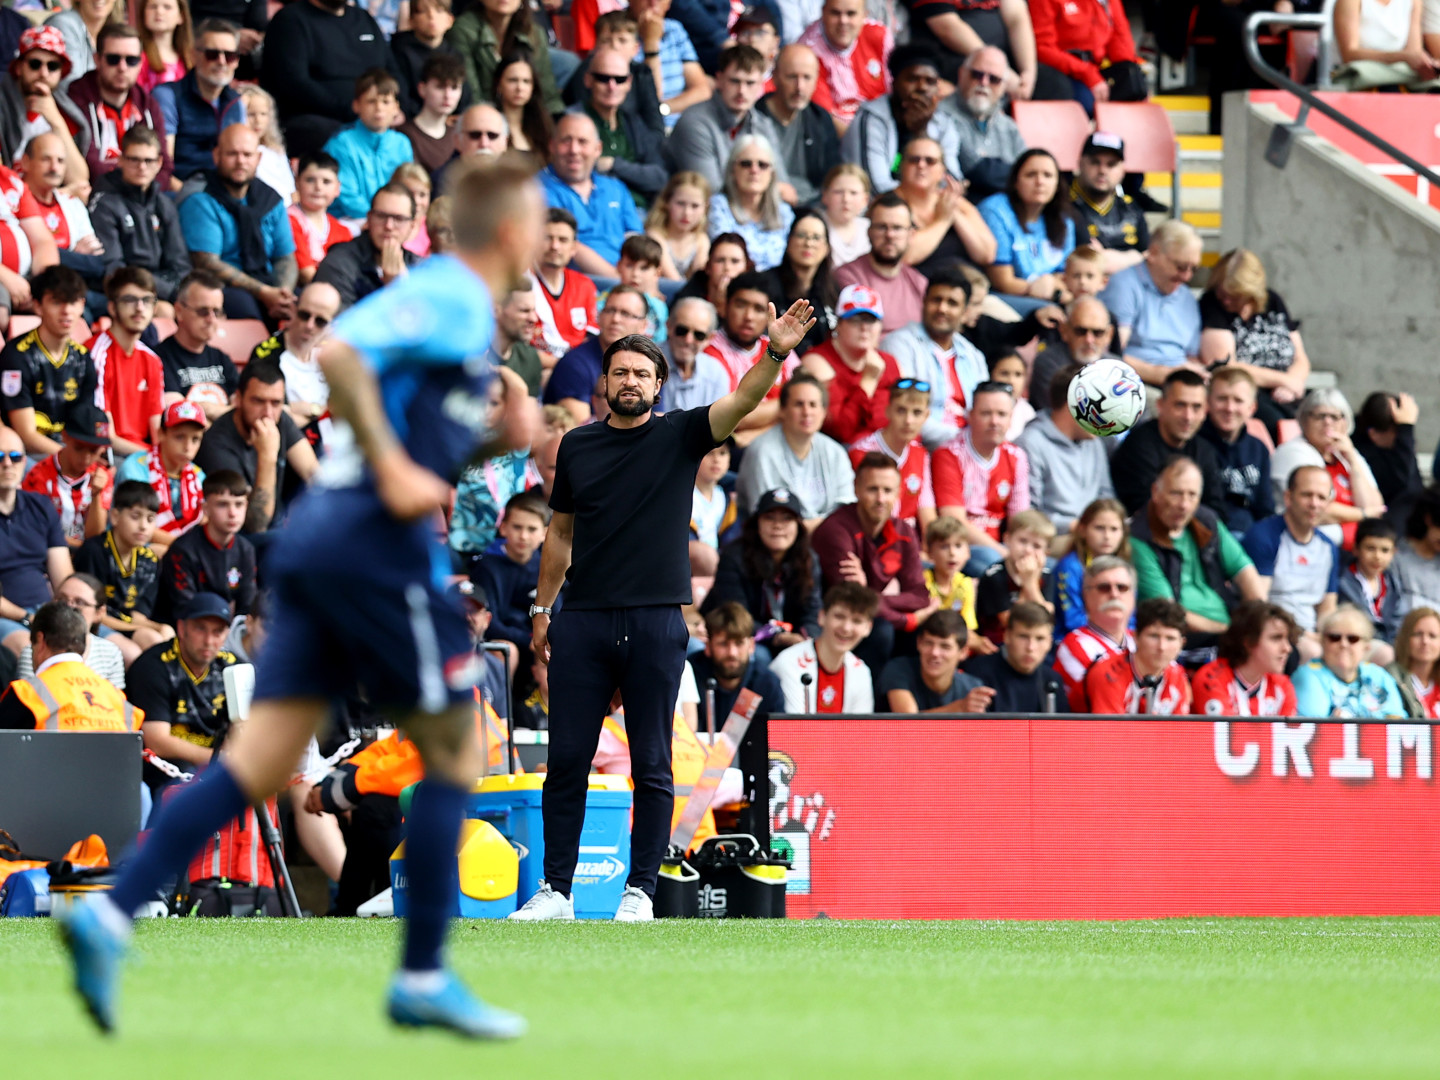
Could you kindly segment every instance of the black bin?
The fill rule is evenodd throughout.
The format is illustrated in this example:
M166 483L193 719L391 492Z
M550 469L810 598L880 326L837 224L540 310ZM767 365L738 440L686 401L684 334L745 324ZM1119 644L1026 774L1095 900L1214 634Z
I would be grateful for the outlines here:
M704 918L786 918L786 880L790 862L761 847L755 837L745 834L710 837L692 857L691 862L698 875L698 916Z

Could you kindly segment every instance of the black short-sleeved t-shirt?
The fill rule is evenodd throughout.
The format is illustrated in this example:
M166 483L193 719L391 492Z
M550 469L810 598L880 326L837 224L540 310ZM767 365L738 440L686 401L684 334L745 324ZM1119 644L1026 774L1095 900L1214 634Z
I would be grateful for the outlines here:
M1291 333L1300 329L1300 323L1292 318L1280 296L1272 290L1268 291L1267 309L1244 319L1226 310L1212 289L1206 291L1200 298L1199 306L1204 329L1230 329L1235 336L1236 350L1233 360L1278 371L1288 370L1294 362L1296 353Z
M909 11L912 40L938 46L949 55L953 56L925 21L931 18L952 13L958 15L985 45L995 46L1010 54L1008 33L1000 13L1000 0L903 0Z
M220 470L233 470L241 473L253 489L258 468L258 450L246 443L237 426L233 409L215 420L206 432L194 462L208 476ZM277 511L275 521L284 503L287 454L296 443L304 439L304 435L287 413L282 412L279 419L280 449L277 461L276 490Z
M877 711L889 711L888 693L893 690L907 690L913 695L919 710L923 712L958 701L966 696L971 690L983 685L980 680L957 669L950 687L942 694L934 693L923 680L919 657L892 658L885 666L880 677Z
M564 607L578 610L691 603L688 543L694 484L700 460L716 445L706 407L652 416L644 425L626 430L601 422L573 429L562 438L550 502L553 511L575 515L571 562Z
M159 343L155 350L161 359L164 375L164 391L188 396L193 387L209 383L219 385L227 395L233 395L238 387L238 371L229 356L221 350L207 345L198 353L187 350L173 335Z
M56 437L62 432L71 409L79 402L93 403L96 397L97 379L94 365L85 347L69 341L58 356L50 353L44 345L37 328L9 342L0 351L0 402L6 415L13 411L29 408L34 409L36 430L41 436Z
M135 613L149 619L155 607L160 576L160 562L155 552L147 546L136 549L130 553L130 566L125 566L120 559L112 529L87 540L72 554L75 571L89 574L99 579L104 587L107 610L111 616L129 621Z

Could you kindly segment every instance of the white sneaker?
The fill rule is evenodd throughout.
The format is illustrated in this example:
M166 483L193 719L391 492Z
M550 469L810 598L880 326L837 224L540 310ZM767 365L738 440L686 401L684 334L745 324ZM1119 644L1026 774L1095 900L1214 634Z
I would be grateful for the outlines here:
M654 920L653 903L650 897L638 887L626 886L614 918L616 922L641 922Z
M553 890L547 882L541 880L537 891L521 908L507 916L508 919L520 921L571 921L575 920L573 899L565 897Z

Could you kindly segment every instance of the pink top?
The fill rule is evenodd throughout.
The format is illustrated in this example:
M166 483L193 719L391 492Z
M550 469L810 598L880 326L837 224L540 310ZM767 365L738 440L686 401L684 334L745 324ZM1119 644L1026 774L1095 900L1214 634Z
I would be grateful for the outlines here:
M148 61L141 65L138 83L146 92L152 91L158 84L177 81L184 77L188 69L183 59L177 58L174 62L168 65L162 70L158 72L154 71Z
M422 222L411 238L402 247L419 258L426 258L430 253L430 240L427 226Z

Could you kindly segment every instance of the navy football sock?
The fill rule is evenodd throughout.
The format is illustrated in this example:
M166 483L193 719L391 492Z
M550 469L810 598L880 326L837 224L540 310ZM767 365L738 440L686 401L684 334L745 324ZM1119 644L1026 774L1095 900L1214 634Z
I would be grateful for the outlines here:
M224 764L218 761L162 806L146 841L135 856L127 862L109 898L129 917L144 903L155 898L157 890L201 848L206 839L242 813L251 803Z
M434 780L425 780L416 788L406 824L405 868L409 883L409 908L403 965L405 970L415 972L435 970L441 966L441 950L458 891L458 867L456 854L467 789Z

